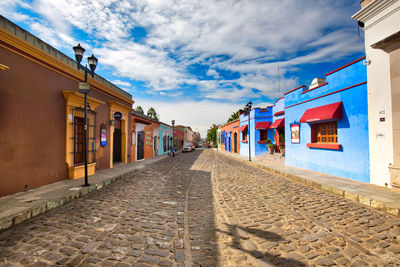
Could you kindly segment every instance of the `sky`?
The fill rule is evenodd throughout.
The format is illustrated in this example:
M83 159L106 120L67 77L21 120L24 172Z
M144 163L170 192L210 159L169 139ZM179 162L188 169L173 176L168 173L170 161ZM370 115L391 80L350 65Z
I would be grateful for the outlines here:
M140 105L145 111L154 106L162 122L170 123L173 118L177 124L188 125L205 137L208 128L213 124L224 124L232 113L241 108L249 101L253 101L253 106L264 107L271 104L284 93L302 84L309 85L314 77L319 77L364 55L364 37L359 35L356 22L350 17L360 9L359 0L200 0L91 0L2 0L0 4L0 14L62 52L74 59L72 47L79 43L86 49L85 56L95 55L99 60L96 73L131 94L135 103L133 107Z

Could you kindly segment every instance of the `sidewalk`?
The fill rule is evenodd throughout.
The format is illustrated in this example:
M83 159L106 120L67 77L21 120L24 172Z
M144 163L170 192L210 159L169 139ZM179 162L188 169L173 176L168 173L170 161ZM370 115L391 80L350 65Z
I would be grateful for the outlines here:
M140 169L148 165L168 157L168 155L162 155L153 158L132 163L115 165L113 169L108 169L96 172L93 176L88 176L90 187L84 187L80 186L84 183L84 179L71 180L67 179L51 184L30 190L26 192L22 192L0 198L0 231L4 230L12 226L20 223L31 218L61 206L75 199L85 195L93 191L98 190L112 183L121 178L130 176Z
M249 165L261 168L267 171L296 181L321 190L327 191L332 193L368 206L372 208L387 212L400 217L400 191L398 191L352 180L312 171L283 165L279 163L275 164L270 161L264 161L259 158L251 162L249 162L247 157L222 151L218 151L218 153L225 155Z

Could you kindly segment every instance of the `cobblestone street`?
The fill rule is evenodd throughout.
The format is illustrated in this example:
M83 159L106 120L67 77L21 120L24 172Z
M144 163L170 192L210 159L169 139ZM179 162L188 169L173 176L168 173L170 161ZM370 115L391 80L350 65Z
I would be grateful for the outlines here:
M400 218L361 205L326 192L316 190L225 157L211 150L199 150L191 153L178 154L176 158L170 157L143 168L133 176L119 180L113 184L12 228L0 234L0 266L18 266L22 265L45 266L51 265L86 266L274 266L278 265L295 266L400 266Z

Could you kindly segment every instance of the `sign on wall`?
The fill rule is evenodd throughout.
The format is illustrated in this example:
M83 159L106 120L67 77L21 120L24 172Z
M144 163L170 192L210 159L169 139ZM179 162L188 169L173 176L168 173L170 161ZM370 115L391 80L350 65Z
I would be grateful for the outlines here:
M114 115L114 119L119 120L122 118L122 113L120 112L115 112Z
M101 124L100 127L100 146L104 147L105 146L107 145L107 133L106 126L105 124Z
M291 142L294 143L300 143L300 130L299 132L300 125L298 124L292 124L291 127Z

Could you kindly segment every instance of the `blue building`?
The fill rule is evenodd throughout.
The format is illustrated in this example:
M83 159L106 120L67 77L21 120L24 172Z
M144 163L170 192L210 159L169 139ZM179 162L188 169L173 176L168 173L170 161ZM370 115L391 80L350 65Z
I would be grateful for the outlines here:
M290 91L285 94L285 126L286 152L285 165L294 166L369 183L370 182L368 124L367 79L366 67L362 64L363 57L325 75L325 78L316 78L310 87L301 86Z
M249 155L249 139L250 141L250 148L251 156L254 157L269 151L266 145L266 140L268 139L273 140L274 136L274 130L270 129L273 119L273 107L268 107L266 108L253 108L250 112L250 116L240 111L239 133L240 131L240 155L247 156ZM250 121L250 128L248 125Z
M161 122L159 126L159 151L158 155L162 155L167 153L171 151L172 146L173 134L173 127Z

